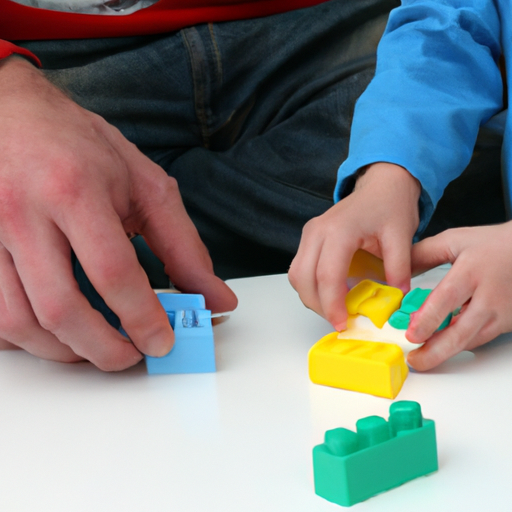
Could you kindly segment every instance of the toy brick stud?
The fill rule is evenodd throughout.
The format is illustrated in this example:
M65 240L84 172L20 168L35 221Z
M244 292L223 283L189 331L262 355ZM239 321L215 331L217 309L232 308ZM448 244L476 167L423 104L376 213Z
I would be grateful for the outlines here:
M389 420L392 431L395 435L399 432L407 430L411 430L422 426L422 418L421 407L419 403L412 401L399 401L390 405L390 416Z
M170 322L175 334L175 342L173 348L166 356L158 358L147 356L145 357L148 374L171 374L216 372L213 330L211 322L211 312L205 309L205 298L201 295L195 294L161 293L157 295L168 316Z
M341 456L347 455L356 451L359 449L359 440L356 433L343 428L336 429L330 430L325 433L325 444L328 448L330 452L336 455Z
M389 425L384 418L377 416L370 416L365 418L358 420L356 424L356 428L359 440L359 444L360 448L367 448L389 440L391 436Z

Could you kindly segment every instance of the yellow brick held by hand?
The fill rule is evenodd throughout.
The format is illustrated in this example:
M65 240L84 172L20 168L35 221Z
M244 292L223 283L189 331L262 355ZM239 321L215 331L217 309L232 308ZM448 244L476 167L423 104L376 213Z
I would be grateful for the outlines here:
M310 378L313 383L384 397L389 398L396 398L408 374L408 368L405 362L404 354L399 346L391 343L375 342L360 340L337 339L338 333L334 332L323 337L310 349L308 357Z
M403 297L403 292L399 289L369 280L363 280L348 292L345 300L348 313L352 315L359 314L366 316L373 322L376 327L382 328L391 315L399 308Z
M347 279L347 283L350 288L354 287L358 283L365 279L386 283L383 261L375 256L359 248L354 254L349 267Z

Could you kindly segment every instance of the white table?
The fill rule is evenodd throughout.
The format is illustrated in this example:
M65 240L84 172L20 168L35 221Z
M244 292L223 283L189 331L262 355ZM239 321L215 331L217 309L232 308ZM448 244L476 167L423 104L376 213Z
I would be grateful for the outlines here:
M241 302L238 309L228 320L215 327L218 373L197 375L147 376L143 364L119 374L102 373L89 364L67 365L42 361L20 351L0 353L0 506L2 512L80 511L267 512L316 512L344 510L316 496L313 490L311 448L322 441L325 430L341 426L352 429L359 418L374 414L386 417L391 400L314 385L307 376L307 349L332 329L325 321L303 307L284 275L230 281ZM512 388L512 338L509 334L476 351L474 356L468 353L426 374L411 373L397 399L420 401L425 417L436 420L440 469L435 475L413 481L351 508L356 511L511 511L510 494L512 471L512 408L509 393ZM440 279L444 270L416 279L416 284L425 286Z

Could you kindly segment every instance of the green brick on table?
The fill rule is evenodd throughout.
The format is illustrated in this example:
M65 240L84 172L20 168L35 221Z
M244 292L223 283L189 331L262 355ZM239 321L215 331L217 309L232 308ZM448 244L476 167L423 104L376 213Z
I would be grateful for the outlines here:
M432 473L438 469L436 438L434 421L422 417L420 403L408 401L401 401L391 404L389 421L375 415L361 419L356 423L357 432L341 428L330 430L325 433L325 442L314 447L313 454L314 477L316 494L334 503L344 506L350 506L398 486L412 479Z

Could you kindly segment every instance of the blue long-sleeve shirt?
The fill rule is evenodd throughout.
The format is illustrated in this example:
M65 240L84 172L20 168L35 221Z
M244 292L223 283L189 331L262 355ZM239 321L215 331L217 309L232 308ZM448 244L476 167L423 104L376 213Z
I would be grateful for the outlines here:
M503 54L509 71L512 46L512 0L403 0L402 6L392 11L386 30L379 46L376 76L356 105L348 158L339 169L335 200L339 200L352 190L354 173L363 166L380 161L395 163L404 167L421 182L422 190L420 201L420 232L425 228L447 184L460 175L469 163L480 126L503 109L503 80L499 65L499 57ZM507 121L504 139L504 175L509 198L512 191L512 168L511 125Z

